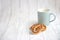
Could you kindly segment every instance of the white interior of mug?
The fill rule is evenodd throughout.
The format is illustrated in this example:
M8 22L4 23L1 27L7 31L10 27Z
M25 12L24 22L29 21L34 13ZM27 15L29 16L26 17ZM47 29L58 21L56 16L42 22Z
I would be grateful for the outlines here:
M41 8L43 9L38 9L39 12L49 12L49 9L47 8Z

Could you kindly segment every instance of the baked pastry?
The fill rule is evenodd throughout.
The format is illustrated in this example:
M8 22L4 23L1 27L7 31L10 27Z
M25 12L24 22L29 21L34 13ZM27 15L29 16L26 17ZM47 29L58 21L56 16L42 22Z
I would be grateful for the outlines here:
M30 27L32 28L30 28L33 34L36 34L40 32L41 26L40 24L35 24Z
M31 26L30 30L31 30L33 34L39 34L37 33L42 32L46 30L46 26L43 24L35 24Z
M43 24L41 24L41 32L46 30L46 26Z

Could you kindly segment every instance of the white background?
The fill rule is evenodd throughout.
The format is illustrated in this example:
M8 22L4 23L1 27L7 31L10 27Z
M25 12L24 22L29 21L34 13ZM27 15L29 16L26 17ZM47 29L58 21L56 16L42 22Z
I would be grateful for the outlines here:
M0 40L60 40L60 30L59 32L60 26L59 28L60 24L60 4L59 6L60 2L59 0L0 0ZM40 8L49 8L53 14L54 13L56 16L56 20L53 22L48 25L50 26L47 26L47 30L37 35L33 35L29 33L29 27L33 24L37 23L38 21L38 17L37 19L38 15L37 17L38 14L37 13L38 9L42 9Z

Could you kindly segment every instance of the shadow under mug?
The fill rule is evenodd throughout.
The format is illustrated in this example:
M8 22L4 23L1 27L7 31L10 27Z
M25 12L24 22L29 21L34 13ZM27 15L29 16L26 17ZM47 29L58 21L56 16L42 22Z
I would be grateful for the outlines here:
M54 21L56 18L56 16L52 13L40 12L38 12L38 23L46 25L49 25L49 23ZM50 16L53 15L54 16L53 20L50 21Z

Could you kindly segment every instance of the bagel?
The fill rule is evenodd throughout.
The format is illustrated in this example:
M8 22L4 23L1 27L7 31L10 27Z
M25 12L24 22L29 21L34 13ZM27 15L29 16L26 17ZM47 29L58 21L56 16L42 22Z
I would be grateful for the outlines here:
M41 24L42 28L41 26L41 32L45 31L46 30L46 26L43 24Z
M42 32L46 30L46 26L43 24L35 24L31 26L30 29L31 30L33 34L39 34L37 33Z

